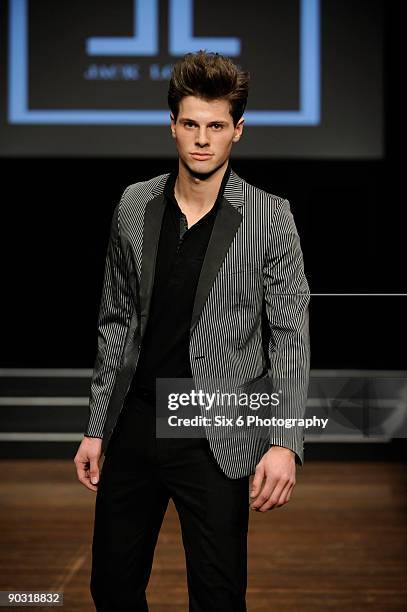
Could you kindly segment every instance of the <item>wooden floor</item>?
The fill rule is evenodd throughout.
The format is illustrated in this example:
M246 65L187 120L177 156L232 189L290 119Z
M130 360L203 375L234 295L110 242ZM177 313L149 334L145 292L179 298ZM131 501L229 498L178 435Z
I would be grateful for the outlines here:
M405 463L354 463L309 461L297 471L297 483L290 502L286 506L263 514L250 512L247 612L293 611L312 612L338 610L394 612L407 610L407 481ZM76 481L73 461L56 460L1 460L0 465L0 590L60 590L64 592L64 612L86 612L94 610L89 592L92 527L95 496ZM151 612L186 612L188 608L184 558L177 515L171 501L156 549L154 566L147 593Z

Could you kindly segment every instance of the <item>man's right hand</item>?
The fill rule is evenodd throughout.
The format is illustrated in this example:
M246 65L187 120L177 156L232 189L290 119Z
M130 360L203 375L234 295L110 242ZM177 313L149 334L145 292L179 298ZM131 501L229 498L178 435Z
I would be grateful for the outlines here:
M102 438L93 437L84 437L80 445L74 460L76 467L78 479L83 485L92 491L97 491L98 489L97 484L99 483L100 473L99 461L101 457Z

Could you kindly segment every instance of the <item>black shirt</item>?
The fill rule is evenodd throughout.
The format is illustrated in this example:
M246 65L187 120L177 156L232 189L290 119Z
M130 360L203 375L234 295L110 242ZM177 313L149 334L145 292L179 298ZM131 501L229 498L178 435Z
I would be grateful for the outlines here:
M169 175L164 190L164 194L166 201L159 239L154 282L146 330L142 342L137 367L128 393L140 394L149 399L155 398L155 390L156 378L192 378L189 354L189 333L196 288L213 225L231 169L230 161L223 177L217 198L212 208L200 219L188 229L186 217L182 212L175 198L174 188L178 172L174 171Z

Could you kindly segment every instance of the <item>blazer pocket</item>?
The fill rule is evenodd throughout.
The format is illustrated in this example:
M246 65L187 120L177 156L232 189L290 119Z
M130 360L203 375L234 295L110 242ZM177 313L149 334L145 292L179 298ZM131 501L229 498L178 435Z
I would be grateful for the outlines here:
M249 264L246 266L239 267L238 269L227 272L227 274L235 275L252 273L253 274L258 274L262 273L262 265L253 263L254 264Z

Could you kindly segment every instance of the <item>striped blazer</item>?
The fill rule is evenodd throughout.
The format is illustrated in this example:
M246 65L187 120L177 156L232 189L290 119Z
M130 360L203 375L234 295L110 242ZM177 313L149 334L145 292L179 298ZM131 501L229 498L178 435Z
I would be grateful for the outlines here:
M189 353L195 388L206 388L207 381L232 380L250 389L251 382L265 380L279 393L280 402L273 409L273 417L280 419L300 419L304 416L309 383L310 351L308 313L310 295L305 273L299 237L288 200L266 192L241 179L232 169L218 210L198 281L191 320ZM98 321L98 348L90 387L89 414L85 435L102 438L102 453L106 450L120 413L135 370L147 321L153 285L156 252L165 202L163 191L169 173L127 186L113 213ZM207 428L205 433L211 450L219 466L228 477L237 478L254 473L256 465L271 445L283 446L294 450L296 463L302 465L304 460L304 429L300 422L296 427L270 426L266 436L255 427ZM223 405L216 409L226 414L228 409Z

